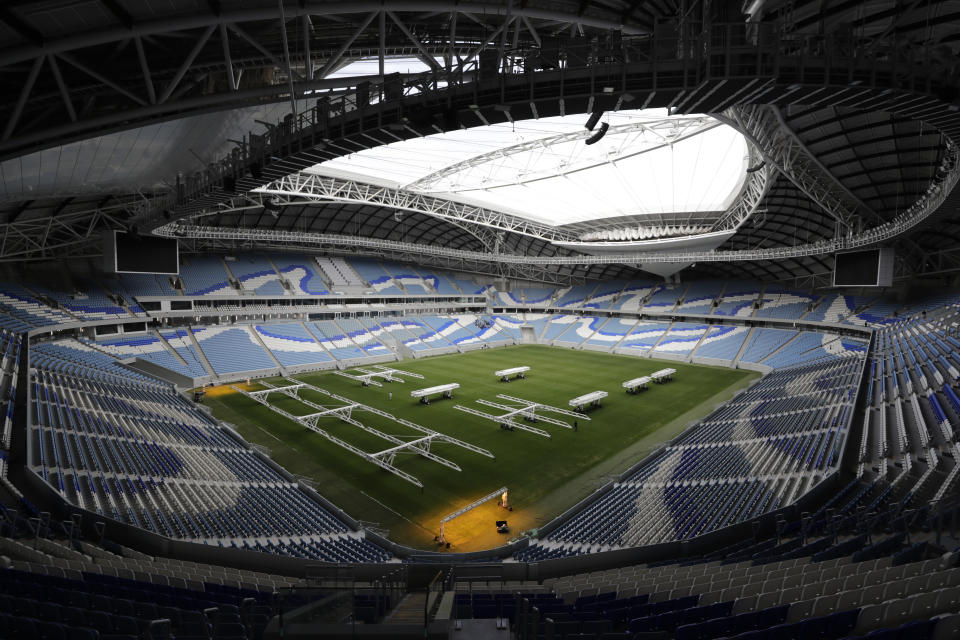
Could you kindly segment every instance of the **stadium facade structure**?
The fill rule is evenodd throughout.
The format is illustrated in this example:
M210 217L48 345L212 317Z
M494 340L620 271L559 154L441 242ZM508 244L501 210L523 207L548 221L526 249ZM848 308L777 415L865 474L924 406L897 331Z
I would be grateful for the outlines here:
M400 558L425 571L435 557L399 547L365 528L181 396L176 386L393 360L524 340L532 328L538 342L760 369L765 378L539 532L539 539L456 560L510 558L496 571L522 588L562 595L579 611L596 603L573 575L667 558L771 560L850 553L883 518L907 530L952 514L957 484L958 375L955 286L958 158L957 24L948 2L823 4L814 2L638 3L612 2L267 2L15 4L0 11L4 79L0 258L8 265L1 291L6 419L3 430L3 490L22 512L7 508L5 548L17 562L41 560L15 538L56 536L37 503L101 542L83 547L87 558L110 552L107 539L160 556L300 579L308 562L345 563L356 581L379 581ZM490 123L622 109L627 105L713 114L749 139L751 172L740 198L718 221L729 233L715 250L695 240L655 252L647 245L584 250L584 236L512 215L396 189L304 172L320 162L397 141ZM105 278L94 269L101 232L113 229L177 237L188 256L182 276ZM825 292L834 251L880 244L897 248L896 286L880 295ZM849 600L858 629L899 624L957 611L956 603L938 601L952 576L913 591L927 598L868 611L871 601ZM813 592L767 608L735 600L763 626L837 612L816 604ZM665 598L694 625L701 615L733 616L734 609L691 613L689 584L676 584ZM608 572L598 583L625 599L623 585L663 578L656 568L629 577ZM918 561L913 575L954 566L949 556L923 569L926 549L912 545L894 563ZM333 71L363 57L379 63L375 76L337 77ZM429 71L386 75L388 59L416 56ZM691 265L667 284L648 275L662 264ZM897 536L870 551L880 558L904 547ZM482 619L490 610L468 598L466 610ZM803 533L789 548L778 541L793 528ZM531 619L511 608L522 636ZM752 543L766 535L779 540L763 548ZM838 530L859 535L838 543Z

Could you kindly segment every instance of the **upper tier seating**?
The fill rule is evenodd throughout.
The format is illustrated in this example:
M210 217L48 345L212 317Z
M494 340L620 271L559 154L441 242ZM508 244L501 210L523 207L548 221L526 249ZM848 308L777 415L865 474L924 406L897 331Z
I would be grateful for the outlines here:
M589 302L583 304L584 308L605 309L609 309L615 301L621 296L624 289L634 285L634 281L618 280L600 282L594 291L591 295Z
M227 266L230 271L239 282L245 291L253 291L256 295L271 296L282 296L285 292L279 280L279 276L267 256L260 254L243 253L234 261L228 261Z
M394 262L386 261L382 261L381 264L384 270L392 277L394 282L400 286L409 294L420 294L435 293L432 281L424 277L414 269Z
M712 315L723 316L749 317L753 315L753 304L760 294L760 286L756 283L733 281L728 281L724 290L722 302L715 309Z
M466 274L451 274L450 279L464 294L471 295L477 295L485 293L491 286L487 284L479 284L473 280Z
M870 324L889 324L899 322L897 315L900 305L893 302L888 302L881 299L871 302L867 308L857 313L856 317Z
M110 300L92 283L88 283L83 293L78 298L64 291L53 290L37 285L32 285L32 289L38 294L54 300L62 307L81 320L97 320L126 317L130 315L127 311Z
M232 287L228 279L229 275L222 260L218 257L195 255L189 258L189 262L182 262L180 268L180 275L184 284L184 294L190 296L219 295L233 295L237 291Z
M335 286L363 286L363 281L361 276L347 260L343 258L334 256L317 256L316 261L318 265L326 275L329 281Z
M804 320L821 321L835 323L841 322L853 313L855 307L850 304L855 304L855 298L851 296L846 296L838 294L828 294L822 298L819 304L815 309L804 316Z
M626 284L619 295L619 298L611 303L610 308L624 311L637 312L643 305L644 299L656 289L656 284L651 283L631 281Z
M128 299L144 296L162 296L177 295L178 293L170 284L167 275L155 274L119 274L116 281L110 280L104 281L108 289L123 296Z
M724 287L724 281L695 281L688 284L684 296L683 302L677 305L677 313L705 314L710 314L713 308L713 302L721 293Z
M400 295L404 293L396 284L391 277L384 269L380 263L372 259L360 258L352 258L351 265L356 272L362 278L378 293L390 295Z
M291 293L295 295L327 295L329 291L323 281L315 262L308 256L296 254L275 253L270 256L272 262L284 279L291 283Z
M656 313L669 313L675 308L678 298L682 296L688 285L681 285L677 286L660 284L654 291L647 302L643 306L644 311Z
M777 285L771 284L765 287L760 308L755 312L754 317L765 318L799 319L806 313L809 306L818 299L807 292L785 289Z
M76 321L63 312L53 309L39 301L34 295L19 284L7 283L0 283L0 327L19 332L24 332L36 327L65 324Z
M557 297L553 305L557 307L574 308L580 308L588 299L597 286L596 282L583 285L577 285L570 288Z
M431 284L438 294L447 295L459 295L466 292L462 292L458 287L452 274L439 271L427 272L422 268L417 271L422 274L425 280L431 283Z
M498 303L509 306L547 307L551 302L555 290L544 288L527 288L519 288L509 292L497 292Z

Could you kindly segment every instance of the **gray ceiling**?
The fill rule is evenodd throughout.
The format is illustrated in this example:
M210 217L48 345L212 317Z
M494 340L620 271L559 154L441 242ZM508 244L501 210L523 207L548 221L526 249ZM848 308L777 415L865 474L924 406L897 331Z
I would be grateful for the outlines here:
M492 0L484 2L391 1L385 5L392 13L380 20L380 2L293 0L282 3L288 47L285 53L277 2L251 0L12 0L0 8L0 226L72 216L101 208L118 221L137 215L137 191L170 188L177 171L189 173L251 131L264 131L258 121L275 122L289 109L288 88L324 87L324 76L352 56L376 53L382 39L389 54L443 56L450 31L456 31L456 56L478 43L501 44L520 55L548 54L553 40L608 38L616 25L636 35L676 21L680 4L686 8L683 21L743 21L741 0L709 3L708 13L698 1L532 0ZM844 188L866 222L888 220L911 205L925 191L940 162L944 141L933 127L877 110L795 104L782 109L785 123ZM760 1L756 20L779 25L780 32L875 41L878 57L892 45L905 57L915 47L932 47L942 55L947 88L957 86L960 1L865 0L840 2ZM407 213L398 223L390 210L348 205L287 206L276 218L258 211L218 223L363 235L479 250L483 247L471 233L448 222ZM767 195L760 214L726 243L728 249L792 245L834 236L834 221L782 175ZM954 248L960 238L960 212L945 211L898 243L902 256L919 270L922 253ZM728 276L782 279L830 271L830 258L810 257L795 260L703 266L695 270ZM550 255L557 250L544 242L508 236L506 249L533 255ZM613 277L630 269L597 267L586 273L591 277ZM508 10L517 16L509 29L498 31Z

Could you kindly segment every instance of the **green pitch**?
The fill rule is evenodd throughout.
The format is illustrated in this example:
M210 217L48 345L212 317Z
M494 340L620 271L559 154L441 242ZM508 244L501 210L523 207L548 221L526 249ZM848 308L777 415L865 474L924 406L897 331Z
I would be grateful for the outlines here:
M326 372L296 376L316 386L487 449L497 457L491 459L450 444L435 443L430 451L460 465L460 472L412 454L399 454L396 466L418 478L425 485L422 490L225 386L208 390L207 402L218 418L233 423L248 441L270 448L272 458L293 474L314 480L318 491L354 517L388 530L391 540L419 548L432 548L441 517L505 485L515 511L508 513L498 508L495 501L447 524L447 537L459 551L489 548L505 543L508 537L495 533L492 520L507 519L514 534L541 526L635 463L760 375L753 372L542 346L525 345L390 363L393 368L419 373L426 378L363 388L358 382ZM480 398L496 401L499 393L568 409L568 400L596 389L609 392L601 408L589 412L590 421L580 420L577 432L540 422L535 425L551 433L552 439L522 431L504 431L497 423L453 409L458 403L497 415L498 410L475 403ZM393 447L389 442L336 419L322 419L317 426L369 453ZM674 380L633 395L625 393L620 383L666 367L678 369ZM411 390L450 382L461 383L453 399L433 399L425 406L409 396ZM384 432L410 440L417 432L375 414L356 412L353 417ZM317 411L291 398L271 393L270 402L297 416ZM503 383L494 378L493 371L520 365L531 366L527 379ZM322 395L303 389L302 396L321 405L330 402Z

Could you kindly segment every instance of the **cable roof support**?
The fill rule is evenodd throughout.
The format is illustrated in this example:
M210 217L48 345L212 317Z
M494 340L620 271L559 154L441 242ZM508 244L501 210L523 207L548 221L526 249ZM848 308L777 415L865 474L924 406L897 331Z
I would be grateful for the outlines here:
M862 223L855 207L848 204L849 194L831 173L827 171L789 128L776 108L765 105L748 105L731 108L716 117L739 130L759 149L765 161L773 165L802 192L828 214L835 219L844 230L854 230Z

